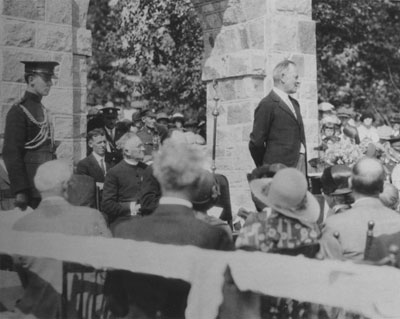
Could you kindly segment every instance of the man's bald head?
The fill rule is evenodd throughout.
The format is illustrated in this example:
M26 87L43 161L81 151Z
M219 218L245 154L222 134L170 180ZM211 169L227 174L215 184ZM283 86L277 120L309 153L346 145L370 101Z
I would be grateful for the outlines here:
M365 157L358 161L353 168L353 172L351 179L351 186L354 192L364 195L369 196L377 196L383 191L383 187L385 179L385 173L384 169L382 165L378 160L371 158Z

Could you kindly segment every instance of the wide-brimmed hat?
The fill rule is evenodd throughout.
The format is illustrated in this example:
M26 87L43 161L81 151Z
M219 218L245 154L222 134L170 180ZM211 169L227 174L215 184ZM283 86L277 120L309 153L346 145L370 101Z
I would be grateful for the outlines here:
M266 178L254 180L250 182L250 187L253 194L261 201L278 212L288 217L307 223L315 223L319 219L320 213L320 207L318 202L312 194L307 189L307 182L305 177L301 172L294 168L285 168L276 173L271 182Z
M318 104L318 110L321 112L330 112L335 110L335 108L331 103L327 102L321 102L323 103Z

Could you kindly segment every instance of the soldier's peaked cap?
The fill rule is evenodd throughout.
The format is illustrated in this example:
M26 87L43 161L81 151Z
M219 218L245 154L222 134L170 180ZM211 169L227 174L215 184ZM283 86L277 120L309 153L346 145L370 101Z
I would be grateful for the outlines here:
M35 73L42 74L50 76L54 76L54 68L60 64L58 62L50 61L21 61L25 66L25 73L28 74L33 74Z
M117 117L118 115L118 113L119 109L114 107L105 107L101 109L101 113L105 116L111 116L109 117L113 116Z

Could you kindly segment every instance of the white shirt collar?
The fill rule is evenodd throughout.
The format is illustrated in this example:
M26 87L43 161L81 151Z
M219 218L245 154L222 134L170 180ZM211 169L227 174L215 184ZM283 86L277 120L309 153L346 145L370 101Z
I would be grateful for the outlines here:
M172 205L180 205L185 206L189 208L192 208L193 206L191 202L187 200L179 198L174 197L170 197L164 196L165 197L161 197L159 201L159 204Z
M278 87L273 87L273 89L278 96L282 98L286 103L287 100L291 100L289 98L289 95L280 89L276 88Z
M99 162L103 159L104 162L104 156L102 157L96 153L94 152L92 152L93 155L98 163L101 163Z
M137 161L132 160L124 158L124 160L127 164L135 166L138 165L139 162Z

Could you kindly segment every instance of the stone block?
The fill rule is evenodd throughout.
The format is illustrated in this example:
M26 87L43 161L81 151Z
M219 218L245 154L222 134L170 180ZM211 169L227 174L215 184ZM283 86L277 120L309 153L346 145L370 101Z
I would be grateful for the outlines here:
M1 103L4 104L8 104L12 105L16 101L22 96L22 89L23 89L20 84L3 82L1 86Z
M277 11L287 12L292 13L296 13L301 15L305 15L311 17L312 9L312 5L311 0L275 0L275 7Z
M309 67L305 65L304 56L305 55L301 55L295 54L291 56L290 59L292 61L296 64L299 76L302 78L304 77L305 71L305 70Z
M221 125L217 127L217 145L220 146L226 147L234 145L239 141L241 140L241 135L242 133L240 129L236 129L234 130L233 131L232 126L225 125ZM208 135L211 136L213 135Z
M87 84L87 74L88 70L87 59L85 56L74 55L73 58L73 86L76 87L85 87Z
M84 138L86 134L86 115L60 115L56 114L53 121L55 130L55 139L58 140L73 138L75 139L80 138Z
M4 23L2 33L3 45L8 46L25 47L23 48L33 47L35 43L35 28L33 23L22 22L18 22L13 20L5 20Z
M316 54L316 43L315 26L315 22L311 21L299 21L298 28L298 48L300 52L307 54Z
M317 101L317 85L315 81L303 81L300 88L300 99L304 99Z
M56 81L55 86L64 87L72 87L73 85L73 75L74 77L73 70L73 58L71 53L57 53L55 54L54 55L54 60L60 63L59 67L58 78L54 81Z
M267 1L265 0L241 0L242 7L245 15L246 19L249 20L260 17L266 15L267 7L266 5Z
M81 113L85 112L86 108L87 90L85 89L74 89L73 92L73 112L76 113Z
M228 107L228 125L230 125L248 123L252 121L252 115L250 103L246 102L242 102L244 103L237 103L233 104ZM236 141L240 141L242 136L241 137Z
M216 29L221 27L222 25L222 19L219 13L217 12L218 13L213 13L205 15L204 17L205 27L208 29Z
M317 144L319 140L319 135L320 133L319 128L319 124L318 119L304 119L303 122L304 122L304 126L306 139L307 144Z
M52 1L47 1L46 10L46 21L48 22L60 24L66 24L71 25L72 21L72 2L74 1L67 0L69 1L63 0L50 0Z
M223 54L228 54L242 50L248 47L246 44L246 40L245 35L243 31L243 26L239 32L239 28L233 28L221 30L215 40L214 54L225 55Z
M229 76L239 76L244 75L249 73L249 59L250 61L248 54L244 53L245 54L241 53L229 56L228 63L228 72Z
M304 70L303 76L308 79L314 80L317 79L317 66L316 55L304 55L304 65L306 66Z
M273 17L274 21L272 25L273 30L272 33L272 49L280 51L287 51L291 52L295 51L297 44L297 21L292 18L293 17L281 15L277 15Z
M3 68L2 79L3 81L18 82L24 82L24 65L20 61L48 60L51 60L52 58L50 53L45 51L41 52L36 51L32 52L24 50L16 49L12 49L4 48L3 51Z
M220 99L224 101L234 100L236 97L235 91L235 87L234 80L226 79L219 81L218 86L219 91Z
M57 51L72 52L72 31L71 27L58 26L45 24L38 24L37 31L36 48L39 49L53 51Z
M71 114L73 113L73 102L74 98L72 89L65 89L53 87L48 96L43 99L43 103L52 113Z
M251 62L250 60L251 66L251 74L262 75L260 76L265 76L266 72L266 58L263 51L260 51L260 53L253 53L251 56Z
M253 128L253 124L247 124L242 126L242 141L245 142L249 142L250 140L250 133L251 133Z
M11 107L11 105L9 104L1 104L0 109L0 134L4 133L5 129L5 123L7 114ZM0 149L0 153L1 155L1 151Z
M223 15L223 25L228 26L226 25L231 25L240 23L244 21L246 19L240 3L239 0L231 0Z
M87 22L87 14L90 0L73 0L72 3L72 25L75 27L81 27L86 28Z
M32 20L36 20L45 21L45 0L3 0L3 9L2 14L8 16L12 16Z
M258 19L252 21L248 23L248 27L250 36L250 48L264 50L264 31L265 33L264 19Z

